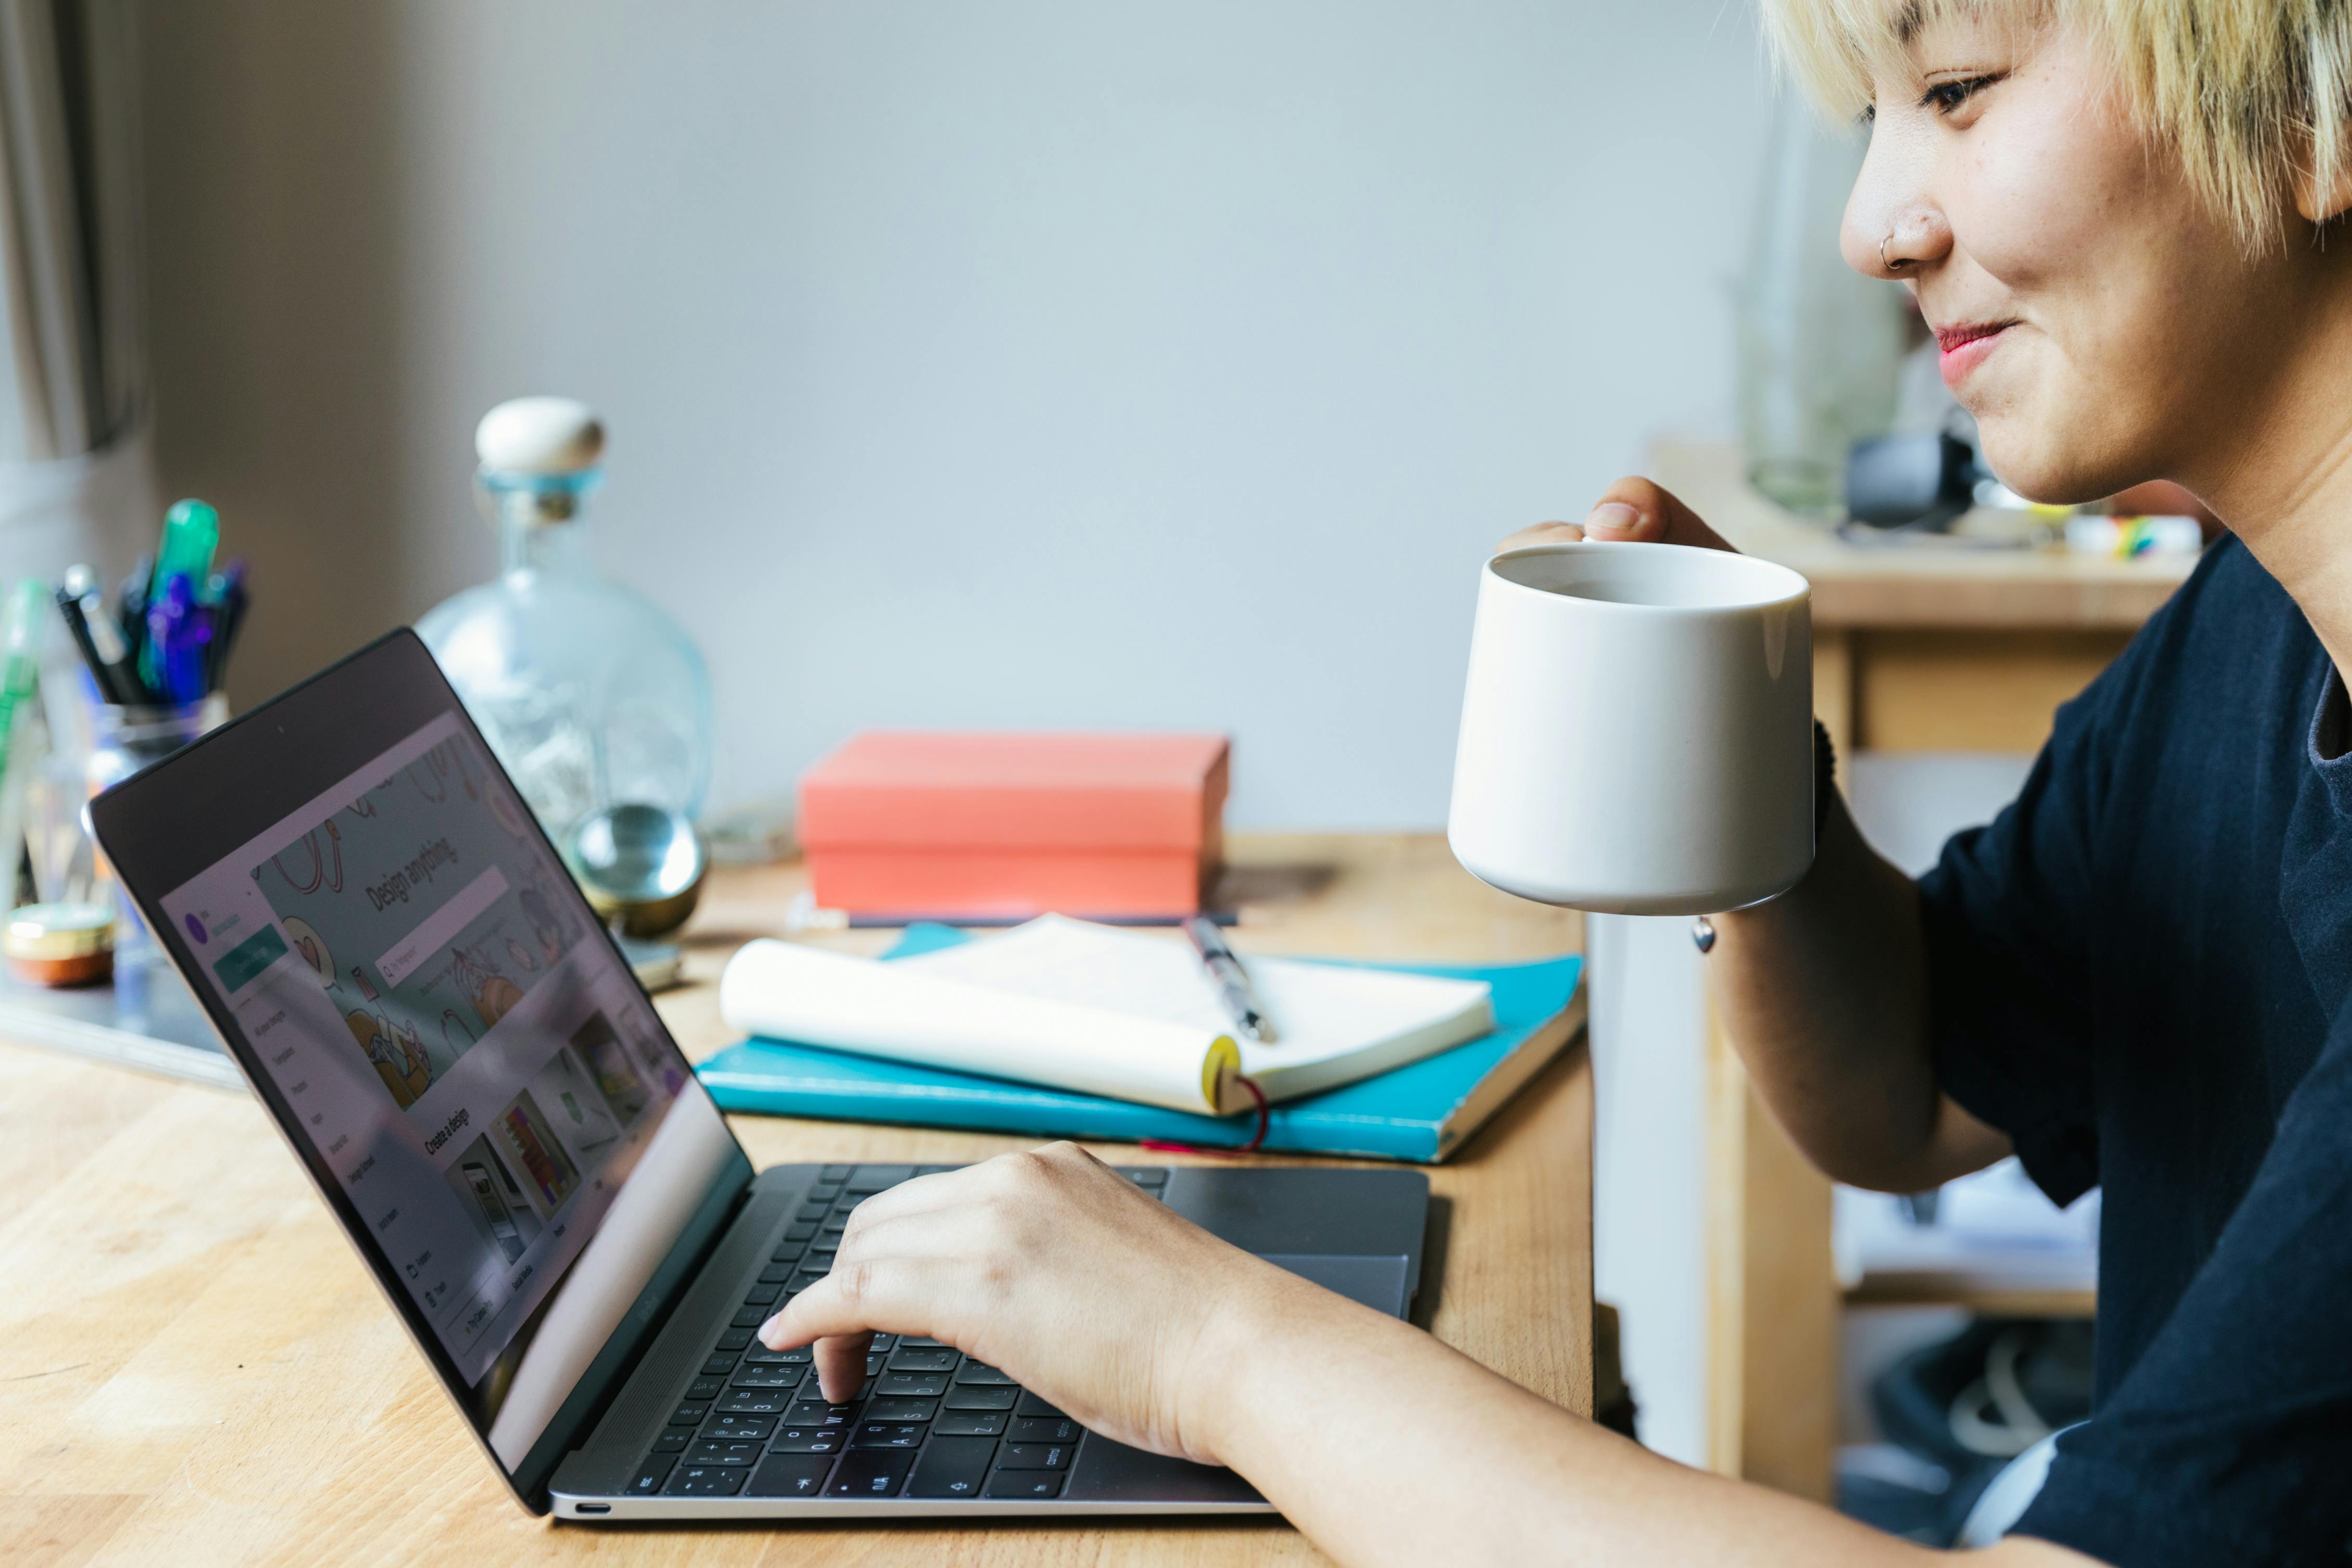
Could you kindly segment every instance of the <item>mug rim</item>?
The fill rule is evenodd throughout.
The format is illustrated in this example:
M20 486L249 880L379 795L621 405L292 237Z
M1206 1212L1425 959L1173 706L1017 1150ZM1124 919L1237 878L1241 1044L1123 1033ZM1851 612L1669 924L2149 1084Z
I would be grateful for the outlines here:
M1657 541L1560 540L1523 545L1492 554L1482 568L1482 576L1514 592L1537 596L1549 601L1567 600L1601 612L1652 615L1717 616L1790 606L1810 600L1811 580L1786 564L1742 552ZM1784 580L1788 585L1779 595L1728 604L1696 605L1640 604L1565 594L1519 582L1495 570L1501 561L1535 556L1582 554L1611 551L1659 551L1727 556Z

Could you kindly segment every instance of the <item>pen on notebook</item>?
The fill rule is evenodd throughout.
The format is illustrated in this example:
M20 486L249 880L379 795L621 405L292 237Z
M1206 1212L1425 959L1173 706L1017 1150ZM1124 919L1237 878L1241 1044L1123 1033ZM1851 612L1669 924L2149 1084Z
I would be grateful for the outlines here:
M1219 992L1222 1004L1238 1029L1255 1041L1270 1045L1276 1040L1276 1029L1258 1005L1246 971L1224 940L1215 925L1206 917L1195 915L1183 920L1182 925Z

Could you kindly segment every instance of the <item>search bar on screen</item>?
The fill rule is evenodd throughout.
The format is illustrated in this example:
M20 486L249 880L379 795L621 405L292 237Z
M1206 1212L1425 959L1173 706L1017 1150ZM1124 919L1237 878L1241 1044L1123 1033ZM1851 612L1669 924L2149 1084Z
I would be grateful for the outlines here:
M393 988L455 939L467 925L489 909L509 886L495 864L467 883L378 959L376 965L385 988Z

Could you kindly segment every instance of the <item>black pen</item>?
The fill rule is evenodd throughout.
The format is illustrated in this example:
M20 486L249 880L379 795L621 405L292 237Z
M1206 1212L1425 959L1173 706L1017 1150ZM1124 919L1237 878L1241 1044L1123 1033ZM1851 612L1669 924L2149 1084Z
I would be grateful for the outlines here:
M68 588L61 587L56 591L55 598L72 639L84 659L101 702L119 706L121 702L107 664L96 645L80 601Z
M1255 1043L1271 1044L1277 1039L1274 1026L1257 1004L1246 970L1223 939L1213 922L1197 915L1182 921L1182 928L1200 956L1213 982L1217 986L1222 1005L1239 1030Z

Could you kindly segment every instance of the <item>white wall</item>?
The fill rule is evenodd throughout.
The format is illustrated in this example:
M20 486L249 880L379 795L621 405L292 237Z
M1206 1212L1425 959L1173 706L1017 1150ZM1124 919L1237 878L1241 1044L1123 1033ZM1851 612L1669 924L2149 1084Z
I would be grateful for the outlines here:
M1236 734L1237 825L1428 825L1442 820L1475 561L1502 531L1581 507L1660 427L1722 424L1729 404L1728 285L1744 238L1766 87L1745 6L1718 1L1148 0L913 5L902 0L499 0L320 7L297 0L148 0L147 110L163 475L168 489L212 495L256 562L258 603L236 689L247 703L491 570L492 545L467 495L472 421L494 400L530 390L576 392L605 410L614 435L598 536L604 562L698 626L719 678L720 801L778 790L851 729L875 724L1201 726Z

